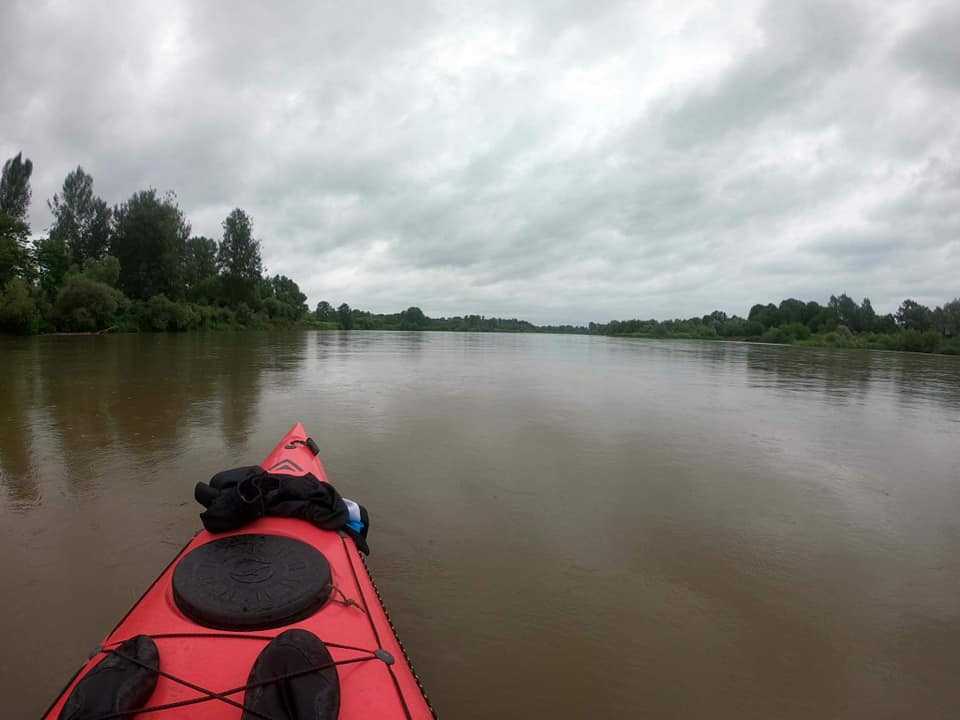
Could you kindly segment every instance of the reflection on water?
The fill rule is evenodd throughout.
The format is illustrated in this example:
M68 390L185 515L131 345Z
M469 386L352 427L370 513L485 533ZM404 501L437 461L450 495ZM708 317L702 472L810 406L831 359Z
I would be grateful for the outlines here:
M814 348L792 351L766 348L762 346L748 346L746 355L747 365L753 380L759 384L768 382L778 389L821 392L826 401L847 402L862 402L870 394L888 394L908 404L920 401L930 401L957 406L960 402L960 385L957 381L957 359L944 356L926 356L889 352L842 352Z
M259 460L294 420L303 420L319 442L334 481L374 511L372 567L414 661L439 709L451 717L947 717L960 702L955 676L960 656L960 488L960 361L953 358L720 343L656 342L565 336L404 333L220 334L0 339L0 576L1 688L17 715L37 714L88 649L115 621L198 526L191 486L220 468Z
M187 441L194 428L218 426L223 442L232 450L244 450L258 413L262 377L269 376L276 387L289 386L303 362L309 336L299 333L271 337L270 342L250 342L250 335L203 336L131 335L108 338L84 337L53 337L22 341L6 341L4 349L6 376L0 386L0 400L5 408L6 424L0 436L0 465L4 487L16 500L36 500L41 473L40 459L55 452L70 461L65 468L71 484L80 490L94 479L89 464L102 453L124 451L148 460L157 449L169 449Z
M0 376L0 405L3 409L4 420L0 434L0 477L3 487L14 501L30 502L37 499L37 489L34 481L35 473L31 466L31 454L30 441L31 427L30 416L36 404L36 376L34 368L38 361L37 345L33 344L13 343L3 347L3 361Z

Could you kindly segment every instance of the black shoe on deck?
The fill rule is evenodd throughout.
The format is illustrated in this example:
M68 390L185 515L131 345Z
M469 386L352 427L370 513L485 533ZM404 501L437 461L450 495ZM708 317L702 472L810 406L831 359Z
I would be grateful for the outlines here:
M159 667L159 653L155 642L147 636L139 635L126 641L116 648L118 652L154 669L150 670L115 653L108 653L73 689L59 716L59 720L87 720L135 710L144 706L153 692L157 682L157 673L155 669Z
M339 710L339 682L336 666L331 666L322 670L248 689L243 703L246 708L277 720L336 720ZM312 633L301 629L293 629L284 632L271 641L259 655L248 678L250 684L332 663L332 657L323 642ZM254 716L244 711L243 720L254 720Z

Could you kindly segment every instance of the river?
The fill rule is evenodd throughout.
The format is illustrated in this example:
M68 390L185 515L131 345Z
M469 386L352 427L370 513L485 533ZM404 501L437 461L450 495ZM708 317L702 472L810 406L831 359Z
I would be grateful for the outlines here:
M960 358L722 343L499 334L293 332L0 338L0 687L8 717L36 717L91 650L200 525L191 488L221 468L258 462L295 420L302 420L317 441L331 478L345 495L367 504L373 517L370 564L401 637L435 707L446 718L939 718L960 713Z

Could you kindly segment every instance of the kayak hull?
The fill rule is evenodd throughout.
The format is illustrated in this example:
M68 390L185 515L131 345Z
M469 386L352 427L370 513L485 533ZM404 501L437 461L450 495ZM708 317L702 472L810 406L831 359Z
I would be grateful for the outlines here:
M291 628L308 629L327 644L334 661L369 658L337 667L340 683L340 720L379 719L432 718L432 711L396 635L362 556L346 533L323 530L301 519L264 517L234 532L212 534L204 530L196 534L100 645L109 649L140 633L153 637L160 651L160 671L216 693L243 686L259 653L270 639ZM279 535L303 542L320 551L329 562L334 590L330 598L312 615L292 624L256 631L232 632L201 626L186 616L178 607L173 593L173 574L180 560L196 548L224 537L249 534ZM323 482L328 481L324 467L312 450L303 426L297 423L260 465L268 471L292 475L312 474ZM202 717L214 720L239 720L242 710L216 699L143 716L174 720ZM203 697L203 693L161 675L147 706L165 705ZM85 663L44 717L56 720L73 687L105 656L101 650ZM371 657L378 650L386 651L393 664ZM243 703L243 691L230 696L233 701Z

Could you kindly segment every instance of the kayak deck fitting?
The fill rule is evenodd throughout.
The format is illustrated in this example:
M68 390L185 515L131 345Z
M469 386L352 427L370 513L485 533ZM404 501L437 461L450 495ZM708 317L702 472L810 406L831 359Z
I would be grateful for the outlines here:
M110 653L121 656L120 644L142 634L153 639L159 651L159 678L144 707L124 717L146 716L162 719L208 718L212 720L239 720L243 715L243 699L251 669L267 642L293 628L310 631L326 644L340 679L340 720L431 718L435 716L412 669L354 540L346 532L325 530L301 519L265 516L254 520L241 529L215 534L202 530L186 545L74 676L43 717L57 720L74 687ZM260 465L265 471L300 476L311 474L321 482L329 482L313 441L298 422Z

